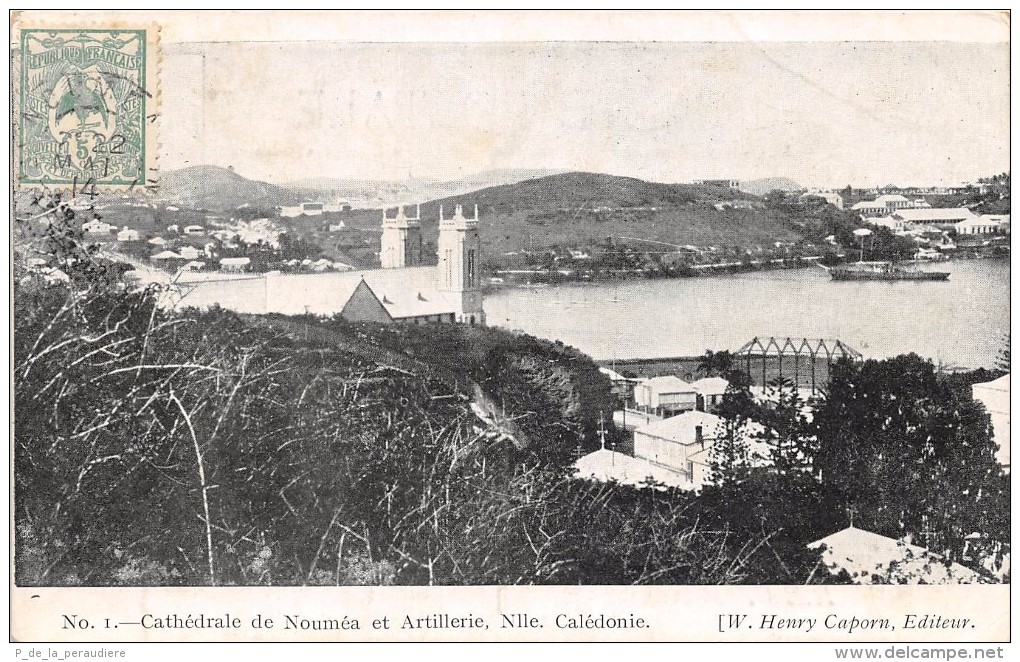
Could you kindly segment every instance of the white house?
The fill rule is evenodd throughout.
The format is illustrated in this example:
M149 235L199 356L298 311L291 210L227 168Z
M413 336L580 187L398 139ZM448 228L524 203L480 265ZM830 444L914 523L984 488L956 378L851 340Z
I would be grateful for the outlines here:
M168 242L167 240L161 237L157 236L149 239L147 243L154 246L165 246Z
M682 475L688 489L697 489L710 482L711 476L709 452L712 445L724 432L724 421L719 417L702 411L689 411L679 415L649 424L634 431L634 457L648 461L658 467Z
M730 383L726 379L719 377L707 377L698 380L690 385L696 390L699 400L699 404L698 408L703 411L711 413L720 405Z
M165 250L151 256L150 259L156 261L177 260L182 259L182 256L179 254L169 250Z
M196 248L192 246L182 246L178 251L182 259L193 260L197 259L204 253Z
M201 235L205 233L205 228L200 225L189 225L183 229L184 234L193 235Z
M601 482L615 482L636 487L646 486L661 489L665 487L688 487L688 482L685 476L676 472L656 466L646 460L603 448L582 457L575 462L573 468L578 472L576 477Z
M235 257L231 258L229 257L220 259L220 264L221 268L229 270L242 270L248 266L251 261L249 257Z
M282 207L280 213L281 217L290 218L301 216L318 216L323 214L325 205L320 202L306 202L294 207Z
M874 201L861 201L853 205L850 209L858 211L867 216L876 215L883 215L895 210L913 207L914 203L902 195L890 194L878 196Z
M974 399L983 403L986 410L990 416L993 429L993 438L999 447L996 456L997 461L1008 471L1010 466L1010 374L1006 375L990 382L975 384L971 387Z
M126 226L124 226L122 230L117 233L117 240L121 242L134 241L140 240L140 233L136 230L131 229Z
M801 195L799 199L802 201L814 198L819 198L841 210L844 209L844 201L841 195L835 192L811 191Z
M669 414L697 409L697 392L692 385L674 376L660 376L642 380L634 386L634 397L636 406L640 409L661 414Z
M82 230L87 233L92 234L108 234L118 229L117 227L94 218L90 220L82 225Z
M888 215L890 216L872 217L863 217L866 223L873 226L882 227L895 231L904 229L906 222L894 215Z

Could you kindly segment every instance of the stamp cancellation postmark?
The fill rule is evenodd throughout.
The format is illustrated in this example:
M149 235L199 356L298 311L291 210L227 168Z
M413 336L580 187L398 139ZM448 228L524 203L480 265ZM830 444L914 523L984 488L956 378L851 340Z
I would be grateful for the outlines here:
M19 48L18 144L17 173L21 185L91 189L134 189L156 185L156 144L155 135L158 116L156 35L151 28L127 29L99 28L25 28L21 28Z

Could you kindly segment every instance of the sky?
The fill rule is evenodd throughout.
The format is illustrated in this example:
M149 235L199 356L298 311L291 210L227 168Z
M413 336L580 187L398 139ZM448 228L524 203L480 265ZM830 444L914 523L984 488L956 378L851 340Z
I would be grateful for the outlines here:
M953 184L1009 170L1009 44L928 42L715 43L547 42L520 43L341 43L321 42L177 43L164 46L160 168L171 169L200 164L231 166L244 176L282 183L317 177L362 179L455 178L494 168L546 168L594 171L665 182L713 178L789 177L806 186Z

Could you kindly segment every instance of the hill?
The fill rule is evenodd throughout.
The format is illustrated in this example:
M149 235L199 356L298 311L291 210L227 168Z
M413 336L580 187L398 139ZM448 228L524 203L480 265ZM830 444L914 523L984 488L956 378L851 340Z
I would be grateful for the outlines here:
M528 179L554 174L561 171L545 169L492 169L450 180L441 180L433 178L420 178L398 181L321 177L305 179L286 183L284 187L309 199L319 199L326 201L341 199L348 200L356 207L376 207L416 201L422 201L457 195L489 187L514 183Z
M230 169L206 165L200 165L161 173L158 197L162 200L193 208L218 209L233 209L245 204L257 206L295 205L306 199L301 193L261 181L246 178Z
M627 177L585 172L568 172L544 176L479 190L430 202L424 207L430 210L438 205L477 204L497 212L569 210L586 211L644 207L666 208L687 205L700 201L731 200L739 196L731 190L712 186L681 184L663 184Z
M471 214L476 203L479 207L481 228L485 238L487 256L495 263L505 262L506 255L522 251L543 250L555 246L585 249L603 244L608 237L632 244L642 250L671 251L671 246L655 247L654 242L676 245L743 247L768 246L777 241L795 241L801 236L775 215L767 212L762 201L726 188L703 185L654 183L633 178L582 172L570 172L532 179L432 201L422 206L426 238L434 231L441 205L447 215L460 203Z
M466 214L473 214L473 206L478 205L487 265L494 268L533 268L550 249L598 249L611 237L616 244L625 244L640 252L671 253L680 246L715 247L721 254L774 247L775 242L796 242L804 238L804 216L815 212L791 204L781 210L769 207L764 200L731 189L707 185L655 183L633 178L585 172L560 173L433 200L421 205L422 229L427 254L435 251L440 205L448 218L457 204L463 206ZM371 260L378 247L380 212L361 210L346 214L344 220L351 232L372 242L361 257Z

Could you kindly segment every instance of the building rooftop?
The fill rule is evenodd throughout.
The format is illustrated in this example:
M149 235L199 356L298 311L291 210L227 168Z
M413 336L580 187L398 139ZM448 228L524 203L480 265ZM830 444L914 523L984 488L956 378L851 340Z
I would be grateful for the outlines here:
M959 208L931 208L899 209L894 212L895 216L905 221L912 222L953 222L977 217L969 208Z
M694 382L690 385L702 395L721 395L725 393L729 385L728 381L721 377L705 377Z
M959 564L947 564L945 560L924 548L850 526L838 532L806 545L810 549L824 550L821 558L831 572L845 571L858 584L888 583L927 584L952 584L977 583L982 580L979 574Z
M721 417L701 411L689 411L680 415L657 421L636 429L635 432L652 436L674 440L680 443L689 444L695 443L697 436L697 428L701 426L703 439L715 438L718 430L724 421Z
M643 379L640 383L648 386L660 393L682 393L687 392L694 393L695 391L692 385L672 375L667 375Z
M638 486L647 485L650 481L672 487L691 487L690 481L682 474L652 464L648 461L606 449L600 449L578 459L573 465L577 472L577 477L605 482L613 481L625 485ZM661 485L657 489L664 489Z

